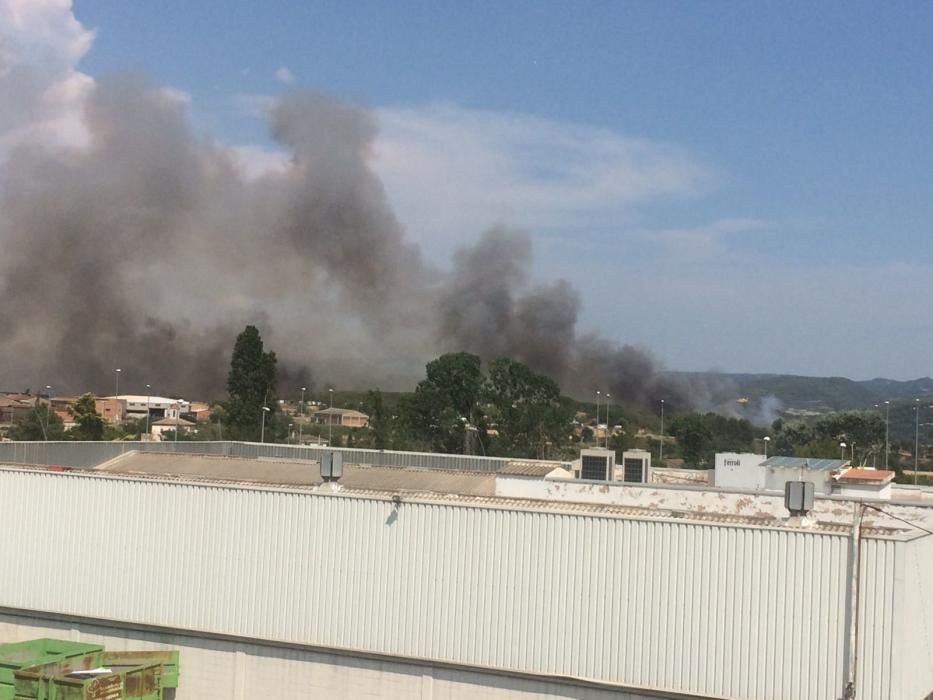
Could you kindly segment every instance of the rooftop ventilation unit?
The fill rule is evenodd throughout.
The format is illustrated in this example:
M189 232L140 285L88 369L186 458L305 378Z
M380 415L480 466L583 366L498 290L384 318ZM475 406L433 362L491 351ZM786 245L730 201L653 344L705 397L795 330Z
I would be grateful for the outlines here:
M805 481L789 481L785 483L785 506L790 512L792 516L805 516L814 507L815 485L813 482Z
M339 452L326 452L321 455L320 464L321 477L324 482L332 482L337 481L342 477L343 467L343 453Z
M616 470L616 479L626 483L647 483L650 481L651 463L651 453L646 450L638 450L626 450L622 456L622 468Z
M579 479L610 481L614 479L615 475L615 451L596 448L598 449L587 449L581 450L581 455L579 463Z

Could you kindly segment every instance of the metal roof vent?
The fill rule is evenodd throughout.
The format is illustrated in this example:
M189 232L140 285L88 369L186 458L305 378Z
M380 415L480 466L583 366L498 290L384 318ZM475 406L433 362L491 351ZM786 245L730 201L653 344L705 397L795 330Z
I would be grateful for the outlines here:
M321 455L320 462L320 468L322 481L327 482L336 482L342 477L343 467L343 452L326 452Z
M815 483L807 481L789 481L785 483L785 506L790 512L792 516L805 516L813 509L815 493Z

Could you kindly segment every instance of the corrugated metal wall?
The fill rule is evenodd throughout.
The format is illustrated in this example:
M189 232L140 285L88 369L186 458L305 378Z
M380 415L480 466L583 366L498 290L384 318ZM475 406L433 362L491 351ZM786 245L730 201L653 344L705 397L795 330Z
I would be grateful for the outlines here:
M121 441L117 442L14 442L0 443L0 464L60 465L85 468L92 467L132 450L152 452L217 455L252 458L264 457L277 458L318 459L322 452L336 450L344 452L346 462L381 466L413 467L490 472L495 471L510 460L500 458L465 455L337 448L304 447L293 445L223 441L203 442L141 442Z
M892 697L902 697L908 700L922 700L933 692L933 535L913 541L897 548L897 563L894 594L896 609L897 630L903 632L893 637L890 651L896 672L892 679Z
M569 700L684 700L688 696L647 691L641 692L597 688L556 679L490 673L485 669L475 670L424 663L407 663L390 659L274 645L260 642L246 642L140 629L125 625L118 628L79 621L65 622L28 616L7 614L0 609L0 640L23 641L39 638L61 638L102 645L111 651L174 649L179 651L181 672L177 700L321 700L355 700L381 698L389 700Z
M848 538L841 535L629 519L407 502L397 508L383 500L106 478L74 473L32 473L0 469L0 505L5 531L5 565L0 568L0 606L55 612L284 641L354 649L738 698L833 700L841 696ZM860 653L861 698L890 698L883 690L891 675L888 559L900 545L867 541L862 570L865 606Z

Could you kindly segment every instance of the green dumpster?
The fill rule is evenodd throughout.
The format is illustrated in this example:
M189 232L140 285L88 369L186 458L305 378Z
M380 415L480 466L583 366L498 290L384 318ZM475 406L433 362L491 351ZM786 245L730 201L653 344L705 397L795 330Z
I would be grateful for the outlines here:
M101 646L42 639L16 644L0 645L0 700L170 700L178 683L178 651L153 651L107 652Z
M14 700L14 673L19 669L52 663L64 663L62 667L66 672L97 667L101 664L103 650L103 646L50 639L37 639L24 642L5 644L0 645L0 700Z

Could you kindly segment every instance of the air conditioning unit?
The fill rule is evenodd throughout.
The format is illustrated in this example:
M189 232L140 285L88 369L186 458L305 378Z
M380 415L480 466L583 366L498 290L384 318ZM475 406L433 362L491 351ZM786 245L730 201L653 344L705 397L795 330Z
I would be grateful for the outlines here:
M577 478L591 480L612 481L615 477L615 452L611 450L595 448L581 450L580 457L574 464L574 469Z
M623 452L621 467L616 469L616 473L615 480L627 483L647 483L650 481L651 465L651 453L646 450L637 449Z

